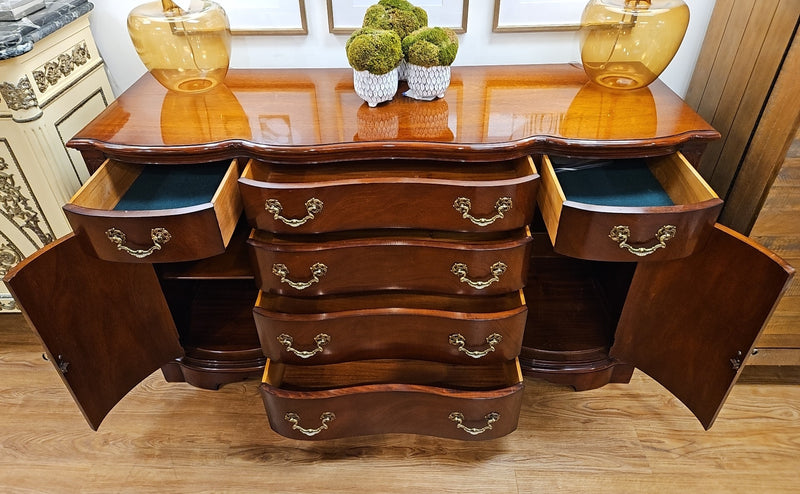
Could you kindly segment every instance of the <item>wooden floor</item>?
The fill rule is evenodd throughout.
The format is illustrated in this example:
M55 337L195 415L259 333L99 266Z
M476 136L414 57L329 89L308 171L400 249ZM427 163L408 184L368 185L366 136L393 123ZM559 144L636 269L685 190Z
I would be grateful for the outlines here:
M229 385L218 391L199 390L184 384L169 384L156 372L132 392L112 411L97 433L90 431L50 363L42 360L39 343L17 315L0 316L0 492L97 493L261 492L404 493L528 493L579 492L636 493L641 492L800 493L800 377L794 368L755 368L735 387L714 428L706 433L681 404L638 370L630 385L612 385L584 393L528 379L518 431L504 438L486 442L464 442L406 435L391 435L322 442L301 442L283 438L270 431L254 382ZM763 382L777 376L781 381L756 385L753 381Z

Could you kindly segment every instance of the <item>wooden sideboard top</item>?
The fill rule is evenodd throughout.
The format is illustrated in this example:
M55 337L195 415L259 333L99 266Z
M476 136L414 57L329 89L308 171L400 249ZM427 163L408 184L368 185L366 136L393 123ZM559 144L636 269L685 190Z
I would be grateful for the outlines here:
M71 147L90 153L99 152L115 158L141 162L197 162L246 154L280 162L315 162L388 157L421 157L467 161L498 160L540 152L577 156L635 156L664 154L689 146L701 147L720 135L660 81L636 91L611 91L589 83L580 65L552 65L453 67L451 84L444 99L424 103L398 94L393 100L371 109L353 92L352 69L230 69L225 85L201 94L190 95L168 92L147 73L68 143Z

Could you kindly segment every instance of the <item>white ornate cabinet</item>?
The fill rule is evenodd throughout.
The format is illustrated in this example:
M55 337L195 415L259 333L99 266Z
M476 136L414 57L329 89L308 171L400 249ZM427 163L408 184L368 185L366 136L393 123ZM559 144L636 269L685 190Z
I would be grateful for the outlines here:
M24 258L71 230L61 208L88 177L88 171L80 153L66 148L65 143L114 99L103 63L89 29L89 13L93 5L83 0L49 2L47 9L39 11L16 23L4 23L0 28L0 273L4 273ZM16 311L17 306L5 287L0 286L0 311Z

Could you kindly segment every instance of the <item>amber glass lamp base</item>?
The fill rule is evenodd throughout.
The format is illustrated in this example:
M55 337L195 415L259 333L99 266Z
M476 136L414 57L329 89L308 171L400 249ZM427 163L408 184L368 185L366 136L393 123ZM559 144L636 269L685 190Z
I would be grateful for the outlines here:
M582 14L581 41L581 57L584 69L591 80L605 87L616 89L634 89L646 86L655 80L669 64L680 46L688 26L689 10L683 0L590 0Z
M224 79L228 69L230 58L231 36L228 18L223 9L212 1L191 2L189 10L182 9L169 0L146 3L134 8L128 16L128 31L138 54L149 71L162 85L171 90L181 92L203 92L215 87Z

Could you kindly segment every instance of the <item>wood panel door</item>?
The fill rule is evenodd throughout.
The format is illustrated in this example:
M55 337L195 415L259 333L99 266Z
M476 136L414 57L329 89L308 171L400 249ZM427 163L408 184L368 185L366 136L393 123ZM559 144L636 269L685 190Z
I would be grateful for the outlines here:
M609 356L635 366L663 385L692 411L706 429L711 427L742 367L742 361L751 353L754 343L794 273L794 269L774 254L724 226L717 224L705 249L687 258L661 263L644 263L637 266Z
M90 426L96 430L107 413L135 386L165 363L183 355L176 328L152 265L117 263L100 260L87 254L88 250L80 236L69 234L44 248L15 267L4 280L20 306L31 327L43 343L48 357L62 378Z

